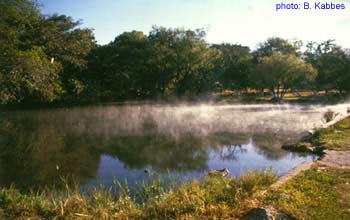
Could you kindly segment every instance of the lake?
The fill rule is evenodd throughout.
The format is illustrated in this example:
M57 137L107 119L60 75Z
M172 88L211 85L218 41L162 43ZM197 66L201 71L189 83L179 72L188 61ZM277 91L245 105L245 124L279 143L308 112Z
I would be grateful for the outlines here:
M298 139L302 131L320 126L322 122L322 114L329 109L339 112L345 112L347 105L325 106L321 105L255 104L239 105L199 104L193 105L137 104L111 105L46 109L7 111L0 112L0 186L13 186L22 189L45 187L62 184L62 178L72 177L82 188L89 188L103 184L110 187L116 179L121 182L127 181L130 185L148 179L151 174L174 176L188 179L201 178L210 170L228 168L231 176L239 176L250 170L264 170L271 169L278 174L282 174L302 162L317 159L312 155L304 155L288 152L281 149L281 144Z

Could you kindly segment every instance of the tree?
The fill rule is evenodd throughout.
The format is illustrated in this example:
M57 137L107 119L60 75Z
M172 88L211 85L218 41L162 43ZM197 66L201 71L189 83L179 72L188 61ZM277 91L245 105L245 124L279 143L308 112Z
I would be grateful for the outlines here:
M37 5L35 1L27 0L0 0L0 40L1 58L3 59L8 58L9 55L14 55L16 50L25 50L31 48L31 41L34 37L35 32L38 30L42 18L39 10Z
M116 99L148 98L191 95L197 95L209 90L214 85L212 72L216 59L220 57L220 52L216 49L210 48L204 40L204 32L201 30L167 29L162 27L154 27L148 36L136 31L126 32L116 37L114 41L107 45L100 47L93 51L90 57L88 74L91 78L89 88L99 88L104 91L103 94L107 99L112 97ZM91 87L91 85L100 85L96 86Z
M51 65L43 49L32 44L36 31L40 28L41 16L37 5L34 1L24 0L9 1L5 0L0 2L1 13L0 14L0 26L1 30L0 35L0 63L1 67L0 72L0 103L6 103L38 100L47 101L51 101L56 98L60 88L57 78L60 65Z
M274 53L278 52L282 54L292 54L298 56L299 54L298 50L300 49L302 45L302 41L293 41L291 42L281 38L275 37L273 38L269 38L264 42L259 44L257 50L253 52L254 57L257 58L268 56L270 56Z
M218 45L212 45L213 48L220 50L222 54L222 58L218 65L216 70L217 72L217 78L220 83L224 88L241 90L248 88L250 84L249 79L249 75L252 64L252 56L249 47L239 45L223 44Z
M339 84L339 90L342 91L346 91L349 95L350 91L350 51L348 50L345 51L346 55L346 64L345 69L339 77L339 81L338 86Z
M0 26L1 30L0 35L0 79L2 86L0 89L0 103L31 101L34 97L35 101L49 102L60 98L64 93L66 97L73 96L77 99L77 94L85 87L81 83L81 74L86 65L85 59L95 44L92 31L88 29L79 29L80 22L75 22L72 18L62 15L43 16L40 12L39 7L36 1L28 0L2 0L0 3ZM25 77L21 80L17 77ZM43 86L46 82L47 86Z
M61 64L63 68L61 70L59 78L64 88L64 99L78 99L79 95L85 87L82 83L84 76L82 76L83 72L87 67L87 63L86 59L87 57L95 46L95 42L92 30L77 28L81 25L81 21L75 21L69 16L53 14L53 15L44 17L42 21L40 31L38 31L35 43L36 45L40 45L44 48L45 52L48 56Z
M95 48L89 56L88 61L88 68L85 75L84 82L89 85L88 92L89 96L93 95L98 99L110 99L112 96L115 99L121 99L141 97L146 97L149 89L153 87L153 81L147 79L147 74L150 72L147 69L147 64L149 57L149 41L146 35L141 32L135 31L130 32L126 32L116 37L114 41L107 45Z
M259 71L256 67L261 62L262 58L271 56L275 53L278 53L282 55L293 55L298 57L300 56L300 52L299 51L302 45L302 41L289 41L285 39L277 37L271 37L273 38L269 38L265 41L259 44L257 49L252 53L253 57L253 60L254 68L252 68L250 73L249 76L250 87L260 90L263 92L267 87L265 87L265 83L262 83L263 79L261 79L256 71L260 72Z
M290 54L286 55L279 53L274 53L270 56L261 58L258 65L257 65L254 73L255 79L259 85L263 88L268 88L272 94L274 99L281 100L289 89L299 89L309 87L317 75L317 71L311 65L306 63L294 55Z
M0 82L3 88L0 92L0 98L3 103L10 102L16 100L17 102L26 101L34 101L49 102L54 100L60 93L62 89L58 79L58 74L61 68L60 64L52 64L41 48L35 48L29 51L19 51L14 59L14 66L8 74L1 75Z
M161 27L153 27L153 30L150 32L149 37L152 49L150 63L153 75L152 79L156 80L156 86L163 96L171 96L173 95L180 96L188 94L195 94L197 95L206 91L212 87L214 83L212 75L216 60L220 58L221 54L217 49L210 48L204 39L205 35L204 31L200 29L194 30L196 31L181 29L168 29Z
M307 49L305 53L306 61L312 64L318 71L318 75L315 82L317 90L324 90L327 92L333 89L338 89L339 91L346 90L346 85L344 85L344 73L346 72L347 66L348 61L346 52L339 46L333 43L333 40L328 40L320 44L312 42L307 44Z

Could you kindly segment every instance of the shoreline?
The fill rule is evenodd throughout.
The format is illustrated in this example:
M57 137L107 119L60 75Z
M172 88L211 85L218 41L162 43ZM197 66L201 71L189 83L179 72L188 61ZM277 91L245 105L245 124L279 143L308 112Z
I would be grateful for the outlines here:
M337 164L337 159L341 158L343 162L344 160L341 151L329 151L318 146L311 146L311 148L305 148L305 153L314 153L320 155L320 156L317 160L309 162L304 162L296 166L280 177L277 182L270 186L273 188L277 188L280 187L288 181L302 172L310 169L314 166L320 164L326 164L328 165ZM346 118L350 117L350 112L344 115L340 115L336 117L331 121L323 125L319 128L316 128L302 132L304 134L296 144L297 145L303 141L307 136L312 135L318 130L323 129L329 128L333 126ZM350 158L350 151L343 151L349 153L346 153L345 158ZM348 166L347 163L345 167L350 168L350 161ZM281 147L288 151L293 151L286 148ZM303 151L298 151L301 152ZM342 165L337 165L340 166Z
M249 211L243 214L243 220L288 219L320 219L324 220L328 219L337 220L348 219L350 215L350 137L349 132L350 126L350 112L325 124L319 128L308 132L307 136L324 135L331 144L338 138L343 136L326 136L335 133L337 134L344 132L343 147L337 150L328 150L327 147L333 147L330 145L321 146L320 159L310 162L305 162L298 165L292 169L286 174L279 177L277 181L264 190L258 193L255 197L256 202L259 206L251 206ZM306 151L310 153L310 149L302 148ZM300 141L305 141L306 137L300 139ZM301 152L299 147L297 150Z
M327 210L319 209L318 205L327 204L339 198L332 194L326 202L322 200L324 193L332 193L333 187L340 189L350 182L350 169L343 175L339 169L343 165L333 161L339 162L339 152L342 154L343 160L350 157L350 154L339 151L335 154L327 150L323 159L301 164L289 171L289 176L283 175L278 180L276 175L270 172L249 172L238 178L206 178L202 181L193 181L171 188L167 190L156 180L149 185L141 185L140 194L142 203L138 202L136 198L131 195L128 187L120 188L120 194L114 196L110 193L112 189L100 189L87 194L82 194L72 188L68 188L60 193L53 191L22 192L13 188L0 188L0 218L5 219L108 219L124 220L155 219L218 219L264 220L269 218L254 218L258 216L273 216L273 219L322 219L342 220L344 215L342 211L350 208L346 206L338 211L340 218L322 218L322 215L330 216L334 207L337 203ZM348 114L337 118L331 123L327 123L327 127L339 128L338 124L344 124L341 120L346 120L346 132L350 132L350 119ZM343 194L349 195L350 190L346 187ZM328 167L336 165L338 171ZM315 129L314 134L323 129L328 128ZM283 218L281 217L296 216L295 218ZM294 195L303 195L300 199ZM313 201L317 199L316 208ZM311 212L302 213L304 209ZM317 217L320 212L321 218Z
M295 97L295 99L289 99L288 97L278 102L271 100L272 97L255 95L244 95L227 97L220 95L212 95L204 97L186 98L176 97L162 98L146 99L114 100L106 101L102 100L92 101L75 101L44 103L22 103L4 104L0 104L0 111L9 111L32 110L46 109L65 108L77 107L96 106L123 105L139 105L137 104L145 105L154 104L175 105L179 105L183 104L188 105L195 105L203 103L226 104L274 104L311 105L330 105L341 104L349 102L349 96L344 96L340 95L336 96L317 96Z

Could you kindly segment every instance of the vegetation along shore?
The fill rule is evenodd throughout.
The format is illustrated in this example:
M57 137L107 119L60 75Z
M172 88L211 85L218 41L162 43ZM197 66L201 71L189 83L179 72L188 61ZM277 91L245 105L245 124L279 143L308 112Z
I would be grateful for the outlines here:
M350 90L350 51L338 45L332 40L326 40L322 43L294 41L273 37L262 42L253 50L247 46L236 44L210 44L205 40L206 32L202 29L169 28L154 26L148 34L138 31L125 32L115 37L113 41L105 45L97 44L92 29L81 28L81 22L67 15L44 15L36 1L28 0L5 1L0 1L0 25L1 29L0 44L0 85L0 104L30 104L34 105L54 103L87 103L140 100L155 100L209 98L213 94L225 94L225 91L232 91L236 94L253 94L277 101L283 99L288 92L299 97L301 92L306 91L313 95L330 93L348 97Z
M330 111L325 113L325 127L308 132L298 143L286 143L281 150L279 141L289 139L289 130L282 136L281 127L290 126L297 130L318 122L325 103L348 103L350 94L350 51L329 38L319 42L310 42L272 37L262 40L254 49L238 43L208 43L205 29L153 26L148 33L136 30L121 32L110 42L102 45L96 41L93 29L82 26L82 21L64 14L44 14L37 0L0 0L0 163L0 176L5 178L0 188L0 220L180 220L265 220L280 219L321 220L350 220L350 115L339 116ZM115 181L113 187L89 185L87 180L98 182L100 169L107 176L118 173L120 179L134 171L143 179L133 187ZM142 103L193 103L197 105L199 101L228 104L274 102L307 103L296 108L292 105L249 106L245 105L205 105L195 108L184 104L184 108L149 106ZM163 171L171 166L174 173L183 168L198 175L186 181L172 180L151 175L152 171ZM287 170L296 164L305 161L281 177L271 170L247 172L252 160L257 163L256 167L272 165ZM81 176L88 189L70 179L70 169ZM68 107L57 111L26 111L26 108L49 107ZM216 160L209 166L211 147L216 147L215 155L222 154L221 161ZM232 172L221 165L229 166L237 162L245 172ZM236 161L238 151L245 156L243 165ZM86 108L67 108L71 105L90 105ZM161 133L175 123L174 127L167 132ZM57 181L67 174L66 180ZM104 110L99 103L108 106ZM50 185L38 185L47 181ZM207 133L210 137L202 138ZM260 138L261 146L257 148Z
M310 163L304 168L283 182L270 172L250 172L238 178L210 175L203 181L192 181L166 188L160 181L152 181L148 184L144 184L139 190L140 194L130 193L129 188L116 185L119 193L112 193L114 189L105 189L101 188L83 193L76 188L66 187L64 191L44 190L37 192L21 192L13 188L4 188L0 190L0 218L5 219L125 219L235 219L267 219L271 218L280 219L323 219L342 220L350 218L350 166L349 162L350 142L350 118L347 117L331 127L318 130L312 135L307 138L311 143L320 144L324 150L330 150L321 160Z

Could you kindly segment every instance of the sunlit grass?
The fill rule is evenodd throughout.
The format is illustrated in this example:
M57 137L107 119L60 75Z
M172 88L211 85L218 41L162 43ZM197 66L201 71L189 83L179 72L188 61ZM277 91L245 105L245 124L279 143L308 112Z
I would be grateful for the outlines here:
M305 137L298 143L288 144L283 145L282 148L287 150L299 152L312 152L318 154L323 154L325 150L346 151L350 150L350 117L348 117L328 128L323 128L316 131L315 133Z
M142 195L132 192L126 185L116 184L115 187L109 188L100 187L91 191L83 193L76 188L67 186L65 190L60 192L50 191L33 192L25 194L14 188L0 189L0 215L1 219L99 219L120 219L124 220L131 219L233 219L240 215L242 211L248 208L248 201L252 199L255 193L266 188L276 181L276 176L269 172L256 173L250 172L239 178L227 178L209 177L202 181L196 180L178 185L165 186L163 182L156 179L152 181L140 185L138 192L142 192Z
M329 128L323 129L318 130L317 132L308 139L308 141L315 145L321 146L325 149L330 150L350 150L350 118L346 118L338 123L334 126Z
M350 219L350 170L342 169L337 169L327 168L326 171L320 171L316 168L304 172L291 180L287 184L281 188L276 190L270 190L264 199L264 203L273 206L283 212L295 217L295 219L316 220L341 220Z

